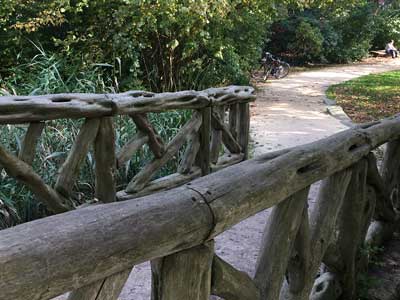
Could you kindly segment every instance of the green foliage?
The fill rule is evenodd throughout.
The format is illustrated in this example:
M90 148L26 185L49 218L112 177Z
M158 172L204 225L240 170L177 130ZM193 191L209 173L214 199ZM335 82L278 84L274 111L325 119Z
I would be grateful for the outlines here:
M286 13L282 15L280 19L275 21L271 28L270 39L266 46L269 51L286 56L294 62L342 63L359 60L368 55L368 52L373 45L381 50L390 39L399 39L399 15L397 6L391 4L384 7L378 7L375 1L358 1L312 1L291 3L287 8Z
M298 58L304 61L307 61L320 58L323 48L322 49L324 39L319 28L315 26L304 20L300 20L294 33L294 40L288 44L288 49L291 53L295 54Z
M52 1L14 0L6 0L5 7L0 10L0 31L4 42L0 48L3 68L0 73L4 77L8 76L11 68L29 61L37 53L28 40L42 44L49 54L57 53L57 58L78 65L81 71L96 63L108 64L113 67L115 76L118 80L118 88L125 90L141 86L154 91L160 91L201 88L211 85L245 82L244 77L259 56L267 27L275 11L273 3L259 0L234 1L184 0L122 0L112 1L98 0L94 1L80 0L71 1L63 0Z

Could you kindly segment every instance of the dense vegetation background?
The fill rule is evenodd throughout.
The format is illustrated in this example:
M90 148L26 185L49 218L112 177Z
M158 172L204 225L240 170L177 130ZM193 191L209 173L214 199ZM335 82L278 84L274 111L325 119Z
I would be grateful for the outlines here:
M320 62L345 62L359 59L366 55L370 47L382 48L390 38L400 42L399 1L343 0L274 1L258 0L88 0L3 0L0 9L0 86L11 93L27 94L68 91L117 91L138 88L159 91L190 89L200 89L205 87L232 83L243 84L248 82L249 72L260 57L262 49L284 56L293 63Z

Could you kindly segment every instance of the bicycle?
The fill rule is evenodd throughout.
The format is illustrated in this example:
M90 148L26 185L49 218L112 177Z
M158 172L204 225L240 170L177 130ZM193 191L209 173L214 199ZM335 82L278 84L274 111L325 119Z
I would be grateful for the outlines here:
M271 53L267 52L265 52L265 56L261 59L261 64L257 72L258 74L262 69L262 80L265 81L271 76L275 77L277 79L283 78L287 76L289 74L290 66L289 64L283 61L278 58L275 58Z

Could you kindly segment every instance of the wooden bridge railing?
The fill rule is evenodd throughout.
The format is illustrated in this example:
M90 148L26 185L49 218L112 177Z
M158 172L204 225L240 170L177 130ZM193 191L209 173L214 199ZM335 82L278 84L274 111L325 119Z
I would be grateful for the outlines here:
M357 272L367 264L369 258L358 250L365 244L372 246L378 245L394 231L398 218L398 197L400 161L400 115L395 117L353 128L317 142L264 155L190 181L181 186L138 198L137 186L143 187L143 177L137 175L122 195L126 201L94 205L17 226L0 232L0 299L48 299L71 290L70 299L116 299L132 267L144 261L152 260L152 300L208 299L211 293L227 300L282 299L300 300L313 299L355 299ZM267 208L273 208L265 229L254 278L237 270L214 253L213 238L239 222ZM223 140L227 149L228 131L242 145L240 134L234 134L235 124L242 123L241 128L248 128L248 119L239 117L225 126L223 113L204 108L181 129L198 128L201 133L212 126L222 137L205 138L200 134L200 149L212 149L213 139ZM108 202L113 193L103 186L111 177L109 157L103 157L102 171L96 169L98 182L97 194L103 202ZM110 119L106 117L100 121L100 129L95 139L95 152L109 153ZM307 206L307 198L310 185L321 180L319 195L310 211ZM385 155L379 172L372 150L387 142ZM23 169L2 162L2 166L12 175ZM213 159L211 153L208 158L193 160L203 165ZM49 195L68 195L46 187ZM237 114L249 116L247 107ZM146 167L137 174L151 172ZM5 161L16 161L10 154ZM210 168L203 168L203 174L209 172ZM144 130L149 140L152 134ZM197 124L201 115L203 125Z

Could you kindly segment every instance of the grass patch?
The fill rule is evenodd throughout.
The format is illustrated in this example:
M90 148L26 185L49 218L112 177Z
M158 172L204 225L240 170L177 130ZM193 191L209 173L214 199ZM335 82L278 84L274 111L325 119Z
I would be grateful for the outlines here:
M393 71L384 73L365 76L336 85L330 86L326 94L330 98L336 100L337 104L340 105L353 121L357 123L371 121L384 118L400 112L400 71Z

